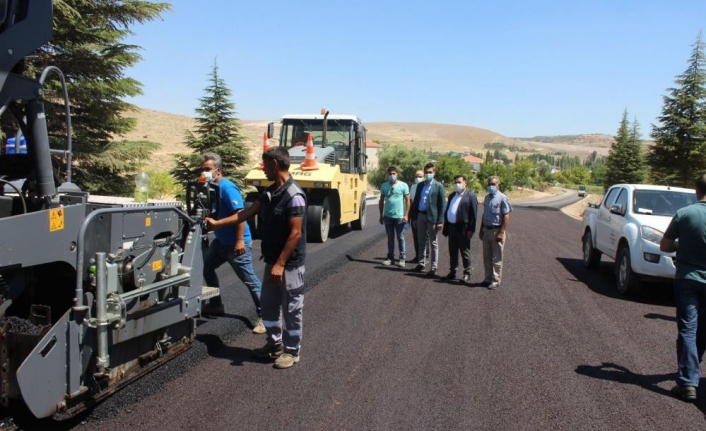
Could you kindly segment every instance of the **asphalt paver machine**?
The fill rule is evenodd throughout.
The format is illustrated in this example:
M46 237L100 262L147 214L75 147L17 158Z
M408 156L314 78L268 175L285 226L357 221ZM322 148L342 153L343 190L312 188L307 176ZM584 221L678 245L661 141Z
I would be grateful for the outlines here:
M59 150L50 148L41 86L47 74L62 72L49 66L36 81L14 71L21 59L52 39L52 2L48 0L0 0L0 113L13 114L26 144L26 151L3 151L0 155L0 402L5 408L22 402L36 418L73 416L189 348L195 337L195 318L199 317L201 301L219 292L202 286L202 260L203 218L211 213L210 194L197 185L188 187L189 203L153 201L141 204L130 198L92 196L71 183L71 145ZM61 152L67 161L65 182L57 178L52 166L52 152Z

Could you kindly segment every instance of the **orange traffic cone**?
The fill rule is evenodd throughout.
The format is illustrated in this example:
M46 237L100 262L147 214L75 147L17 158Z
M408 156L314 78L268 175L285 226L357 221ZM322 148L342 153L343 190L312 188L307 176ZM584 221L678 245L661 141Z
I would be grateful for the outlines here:
M309 132L307 140L305 156L303 163L301 165L301 170L306 171L319 169L315 156L312 134Z
M264 132L263 141L263 155L269 148L269 140L267 134L267 132ZM263 164L261 162L258 168L259 170L263 170L264 168Z

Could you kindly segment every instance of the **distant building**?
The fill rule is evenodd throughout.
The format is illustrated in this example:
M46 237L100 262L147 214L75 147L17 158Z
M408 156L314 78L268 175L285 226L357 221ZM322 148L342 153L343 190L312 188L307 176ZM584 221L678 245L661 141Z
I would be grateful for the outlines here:
M367 140L366 143L367 165L368 170L375 169L378 164L378 152L382 149L381 145L371 140Z
M472 170L476 172L480 170L480 166L483 162L483 159L480 158L473 155L468 155L463 157L463 160L472 165Z

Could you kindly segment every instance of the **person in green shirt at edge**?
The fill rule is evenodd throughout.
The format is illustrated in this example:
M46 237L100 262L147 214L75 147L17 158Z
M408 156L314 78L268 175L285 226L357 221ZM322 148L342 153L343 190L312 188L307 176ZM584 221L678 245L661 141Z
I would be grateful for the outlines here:
M670 392L677 398L686 402L695 402L697 398L697 389L700 379L700 363L706 350L706 175L702 175L696 182L695 192L698 201L678 210L664 234L660 244L660 250L664 252L676 252L675 298L678 335L676 344L678 365L677 376L677 384Z
M385 226L388 242L388 248L387 257L383 263L384 265L388 266L393 264L394 260L395 236L399 245L399 259L396 264L401 268L405 267L406 248L404 232L404 228L408 221L410 205L410 196L408 184L398 180L398 172L396 166L390 166L387 170L389 180L382 184L380 191L381 192L379 201L380 217L379 222Z

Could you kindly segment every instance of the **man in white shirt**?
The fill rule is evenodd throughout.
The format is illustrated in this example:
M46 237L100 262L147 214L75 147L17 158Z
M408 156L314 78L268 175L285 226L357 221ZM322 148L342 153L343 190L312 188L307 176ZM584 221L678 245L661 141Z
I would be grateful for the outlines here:
M450 261L450 271L443 279L454 280L458 269L458 256L460 251L463 265L463 282L470 283L471 269L471 239L476 231L477 211L478 202L475 194L467 190L467 182L464 175L455 175L454 180L455 191L447 197L449 203L445 212L442 234L448 237L448 242Z

